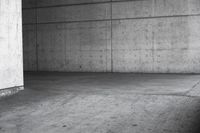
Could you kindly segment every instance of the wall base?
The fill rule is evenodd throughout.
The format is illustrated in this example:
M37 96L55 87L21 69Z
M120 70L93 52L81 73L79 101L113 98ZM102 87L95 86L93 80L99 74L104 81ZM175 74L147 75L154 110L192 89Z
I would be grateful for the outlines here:
M0 90L0 98L12 95L17 93L22 90L24 90L24 87L22 86L18 86L16 87L8 88Z

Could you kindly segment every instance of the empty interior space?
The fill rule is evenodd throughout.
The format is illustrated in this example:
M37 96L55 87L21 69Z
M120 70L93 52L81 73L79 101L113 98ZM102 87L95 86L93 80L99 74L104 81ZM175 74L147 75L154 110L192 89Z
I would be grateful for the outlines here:
M200 133L200 70L200 0L0 0L0 133Z

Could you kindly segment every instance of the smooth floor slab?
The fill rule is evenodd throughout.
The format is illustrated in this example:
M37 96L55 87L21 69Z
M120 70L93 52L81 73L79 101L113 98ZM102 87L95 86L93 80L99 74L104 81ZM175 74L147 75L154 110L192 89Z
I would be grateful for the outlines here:
M199 84L200 79L200 75L150 74L97 73L25 73L25 90L15 95L0 100L0 132L3 133L73 133L197 133L200 131L199 127L200 117L200 98L197 92L200 88Z

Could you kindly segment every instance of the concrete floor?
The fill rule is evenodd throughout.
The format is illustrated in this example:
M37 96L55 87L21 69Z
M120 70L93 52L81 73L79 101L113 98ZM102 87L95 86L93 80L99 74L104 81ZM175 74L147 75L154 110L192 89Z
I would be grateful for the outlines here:
M100 73L25 73L25 90L13 96L0 99L0 133L199 133L200 131L199 125L200 121L200 75L176 75L154 74L122 74Z

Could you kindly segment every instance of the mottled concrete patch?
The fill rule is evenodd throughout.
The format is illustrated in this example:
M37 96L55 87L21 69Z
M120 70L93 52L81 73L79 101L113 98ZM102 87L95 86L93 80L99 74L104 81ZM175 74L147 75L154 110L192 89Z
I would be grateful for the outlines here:
M0 90L0 98L7 96L9 96L17 93L22 90L24 90L24 87L23 86L20 86L16 87L8 88Z

